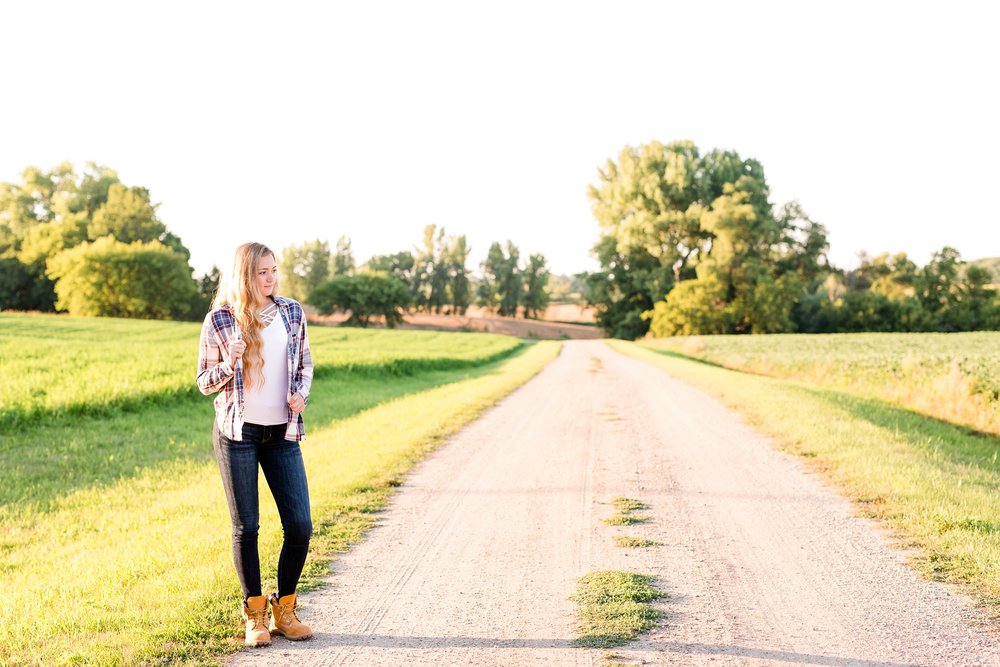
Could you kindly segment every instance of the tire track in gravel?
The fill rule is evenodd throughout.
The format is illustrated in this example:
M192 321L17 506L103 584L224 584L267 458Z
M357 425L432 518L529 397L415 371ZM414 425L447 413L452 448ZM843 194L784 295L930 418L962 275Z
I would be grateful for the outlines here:
M380 522L363 541L334 564L329 587L302 597L302 617L317 632L314 640L292 644L279 637L269 649L242 652L228 662L234 665L604 665L603 651L573 648L575 609L570 599L578 577L592 570L621 569L651 574L670 597L659 605L666 615L655 631L614 653L623 659L648 664L897 666L910 665L1000 665L996 638L967 599L939 584L919 580L872 522L854 517L850 505L714 400L654 368L619 354L600 341L569 341L556 361L432 454L409 475ZM614 513L608 502L619 495L648 503L651 522L627 527L606 526L601 520ZM612 544L616 534L651 539L662 545L651 549L619 549Z

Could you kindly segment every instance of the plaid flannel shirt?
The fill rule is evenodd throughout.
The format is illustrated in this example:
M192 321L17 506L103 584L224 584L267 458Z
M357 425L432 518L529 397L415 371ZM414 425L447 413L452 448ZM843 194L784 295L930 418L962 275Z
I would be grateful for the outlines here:
M221 433L231 440L241 441L244 418L244 389L242 363L237 361L235 369L229 358L228 343L237 328L235 318L227 305L207 313L201 333L197 378L198 389L205 395L220 392L214 401L217 422ZM304 315L299 302L282 297L274 297L288 335L288 397L297 392L307 403L313 376L313 368ZM299 441L305 437L302 414L295 415L289 407L285 439Z

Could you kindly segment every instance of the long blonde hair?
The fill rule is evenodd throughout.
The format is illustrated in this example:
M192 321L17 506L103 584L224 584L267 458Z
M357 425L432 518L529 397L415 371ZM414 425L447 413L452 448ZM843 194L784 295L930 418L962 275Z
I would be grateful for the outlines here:
M263 384L263 362L261 353L263 324L257 316L267 298L259 291L257 280L257 272L259 261L268 255L275 257L275 253L265 245L253 241L239 246L235 253L232 268L220 285L213 302L213 308L228 307L233 314L246 347L243 357L243 368L244 384L248 389L259 380ZM277 295L278 283L276 278L272 295Z

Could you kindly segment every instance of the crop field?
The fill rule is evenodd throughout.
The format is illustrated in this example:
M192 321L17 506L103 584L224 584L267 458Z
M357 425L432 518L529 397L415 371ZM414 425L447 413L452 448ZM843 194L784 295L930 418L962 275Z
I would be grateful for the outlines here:
M840 390L856 395L886 400L921 413L988 433L1000 435L1000 332L974 332L970 333L889 333L744 336L696 336L654 340L643 343L653 349L669 351L731 369L802 382L812 385Z
M200 324L2 314L0 318L0 373L4 417L0 422L0 586L8 596L0 612L0 665L129 664L215 664L219 657L240 647L239 590L231 561L229 518L211 447L212 400L193 388ZM331 557L360 539L407 470L434 446L539 371L559 350L558 342L525 343L515 338L481 334L347 330L313 327L309 334L318 373L305 415L307 435L302 447L310 482L315 530L301 590L317 587ZM260 542L263 582L272 587L282 532L273 507L262 502ZM262 498L270 498L262 480Z

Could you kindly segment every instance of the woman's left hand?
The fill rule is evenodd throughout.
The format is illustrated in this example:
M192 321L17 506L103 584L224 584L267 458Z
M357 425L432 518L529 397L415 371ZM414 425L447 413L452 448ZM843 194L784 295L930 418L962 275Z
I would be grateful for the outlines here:
M305 401L298 393L294 393L288 401L289 407L294 414L299 414L304 410L305 406Z

